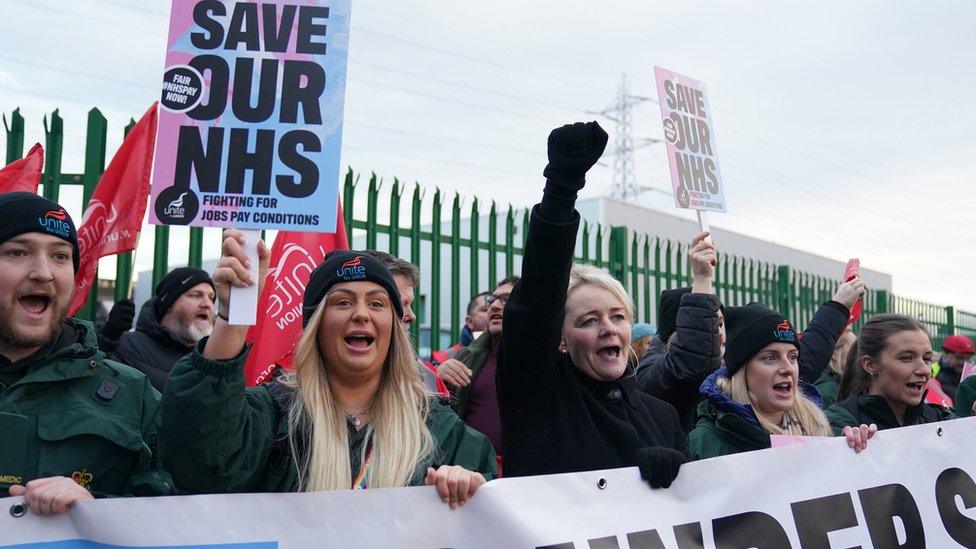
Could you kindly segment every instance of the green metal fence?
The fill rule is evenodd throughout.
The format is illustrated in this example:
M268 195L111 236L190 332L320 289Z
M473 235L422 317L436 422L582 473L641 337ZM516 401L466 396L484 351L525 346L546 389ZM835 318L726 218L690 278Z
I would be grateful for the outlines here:
M418 184L408 186L396 179L384 189L384 183L373 173L365 183L351 168L345 175L342 192L344 218L349 241L410 260L425 272L424 282L417 287L419 321L412 326L412 334L423 349L448 345L459 332L468 298L481 290L492 289L501 278L519 271L528 221L528 211L496 203L485 204L474 198L466 205L462 195L445 196L439 189L425 189ZM626 227L584 223L578 241L575 260L607 268L631 293L639 321L655 323L658 295L663 290L691 284L686 244L635 232ZM839 280L818 276L756 259L722 254L715 280L717 291L724 304L739 305L758 300L779 309L801 328L807 324L818 307L835 293ZM64 121L57 111L44 119L46 159L42 181L43 195L57 202L61 185L82 185L83 203L87 203L105 166L107 121L97 108L88 112L84 174L63 173L61 169ZM937 349L946 335L960 333L976 336L976 313L961 311L951 306L936 305L872 290L864 299L864 318L883 312L898 312L915 316L930 326ZM24 156L24 118L14 109L9 121L4 117L7 163ZM169 271L169 227L155 227L153 285ZM126 296L132 275L132 254L118 255L115 300ZM204 231L199 228L190 228L187 254L181 264L202 265ZM79 316L94 317L94 289L88 305Z

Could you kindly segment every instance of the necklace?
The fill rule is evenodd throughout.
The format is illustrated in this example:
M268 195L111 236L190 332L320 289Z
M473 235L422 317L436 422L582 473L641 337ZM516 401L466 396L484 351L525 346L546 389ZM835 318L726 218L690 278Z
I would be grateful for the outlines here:
M346 411L344 409L344 413L348 420L358 429L362 424L362 418L368 417L372 404L371 402L368 406L360 410L352 412Z

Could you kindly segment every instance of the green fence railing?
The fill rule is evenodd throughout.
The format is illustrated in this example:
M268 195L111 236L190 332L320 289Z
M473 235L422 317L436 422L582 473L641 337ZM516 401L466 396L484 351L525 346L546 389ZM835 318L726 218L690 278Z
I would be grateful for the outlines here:
M388 186L374 173L364 182L351 168L345 175L341 192L346 230L351 244L385 251L416 263L426 275L416 290L418 319L411 332L422 349L450 344L459 332L468 298L481 290L492 289L500 279L519 271L528 221L528 211L492 202L487 206L474 197L468 206L462 195L445 196L438 188L430 192L418 184L406 185L395 178ZM583 223L578 241L575 260L606 268L625 285L633 298L638 320L654 323L659 292L691 283L686 244L632 231L628 227ZM819 306L833 295L840 281L799 271L759 259L722 254L716 276L716 289L723 302L735 306L758 300L777 308L803 328ZM84 174L62 173L64 121L56 110L44 121L46 158L42 183L44 196L58 201L61 185L82 185L82 205L88 201L105 166L107 122L97 108L88 112ZM895 296L884 290L871 290L865 298L863 318L882 312L900 312L919 318L931 328L936 349L948 334L961 333L976 336L976 313ZM24 155L25 122L17 108L8 120L4 115L7 163ZM170 227L156 226L153 250L153 285L169 271ZM120 299L127 293L132 276L132 254L118 255L114 299ZM202 265L204 230L191 227L188 248L179 264ZM80 317L94 318L95 289Z

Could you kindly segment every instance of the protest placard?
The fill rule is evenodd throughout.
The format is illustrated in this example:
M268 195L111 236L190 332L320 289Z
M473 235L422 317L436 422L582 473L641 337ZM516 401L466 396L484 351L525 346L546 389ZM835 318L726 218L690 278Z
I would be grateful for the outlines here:
M280 0L257 3L186 0L173 0L162 91L149 220L156 224L331 232L335 227L351 0Z
M676 206L684 209L725 212L726 208L723 183L717 154L713 121L704 83L659 67L654 66L664 130L664 134Z

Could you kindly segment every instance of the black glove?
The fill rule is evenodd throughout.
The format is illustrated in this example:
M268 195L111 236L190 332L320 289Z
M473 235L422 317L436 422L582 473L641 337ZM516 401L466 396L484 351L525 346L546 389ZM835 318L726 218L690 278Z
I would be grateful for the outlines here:
M124 299L115 303L110 312L107 320L101 331L100 335L109 340L118 340L121 335L132 327L135 311L135 306L133 300L129 299Z
M656 446L654 447L645 447L638 450L637 455L637 463L643 479L653 488L669 488L678 474L680 466L688 461L683 453L667 447Z
M552 131L549 136L547 150L549 162L543 173L546 178L561 187L577 191L583 187L585 173L601 158L608 141L608 135L596 121L585 123L580 122L563 126Z
M598 161L606 146L609 137L597 122L578 123L563 126L552 131L548 139L548 153L549 163L543 172L547 180L539 212L540 216L549 221L557 223L570 222L574 217L574 209L577 193L585 185L585 173Z

